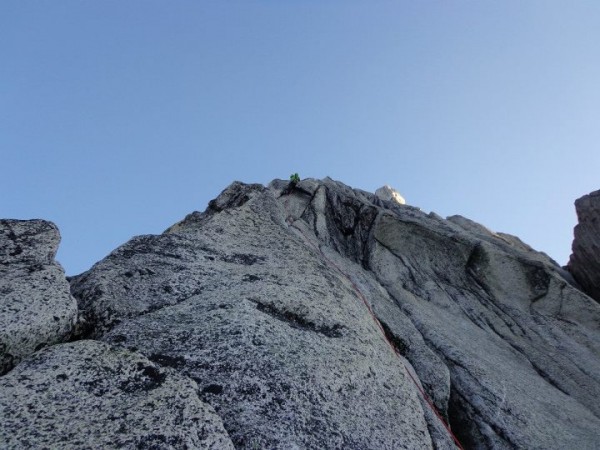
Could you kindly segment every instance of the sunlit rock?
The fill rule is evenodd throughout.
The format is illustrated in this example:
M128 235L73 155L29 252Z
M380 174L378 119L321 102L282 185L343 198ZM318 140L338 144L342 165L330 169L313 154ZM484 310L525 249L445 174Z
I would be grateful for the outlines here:
M406 203L405 199L401 196L399 192L388 185L384 185L384 186L376 190L375 194L382 200L387 201L392 201L402 205Z

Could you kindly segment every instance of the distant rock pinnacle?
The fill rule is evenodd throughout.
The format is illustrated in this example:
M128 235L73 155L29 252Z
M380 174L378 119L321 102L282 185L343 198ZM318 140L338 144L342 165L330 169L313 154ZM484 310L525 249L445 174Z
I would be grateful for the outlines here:
M572 273L576 281L580 284L584 291L600 303L600 189L578 199L575 203L578 220L578 224L574 230L574 240L572 246L572 254L568 266L569 271Z
M405 199L401 196L399 192L388 185L384 185L382 188L377 189L375 193L378 198L385 201L393 201L399 204L403 205L406 203Z

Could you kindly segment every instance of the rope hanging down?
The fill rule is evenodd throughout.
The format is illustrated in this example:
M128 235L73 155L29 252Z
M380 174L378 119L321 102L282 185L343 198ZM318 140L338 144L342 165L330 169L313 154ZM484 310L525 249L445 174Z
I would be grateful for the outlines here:
M319 252L326 262L335 269L350 283L352 287L364 304L373 320L380 330L384 339L388 344L392 350L400 360L406 372L429 407L442 424L448 434L452 439L459 450L465 450L459 441L441 415L433 403L431 399L414 377L403 361L403 357L395 346L387 336L381 323L377 318L371 306L356 283L334 262L325 255L321 248L311 242L307 235L298 227L293 224L293 218L289 215L286 220L289 225L299 231L309 245ZM285 209L287 212L287 199L285 200Z

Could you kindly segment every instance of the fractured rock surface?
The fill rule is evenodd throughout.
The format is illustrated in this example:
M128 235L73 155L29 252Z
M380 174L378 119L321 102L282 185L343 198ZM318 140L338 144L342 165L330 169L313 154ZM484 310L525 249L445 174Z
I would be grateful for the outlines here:
M159 364L170 366L198 382L204 400L214 406L237 448L390 448L432 448L432 444L419 398L400 361L389 348L351 286L285 223L285 212L271 191L258 185L233 184L202 214L193 214L161 236L147 236L133 239L73 282L74 293L83 299L82 308L89 322L97 324L94 335L103 340L141 352Z
M575 204L578 219L578 223L574 230L574 240L572 246L572 254L568 266L569 270L585 292L600 303L600 189L582 197L576 200Z
M406 349L406 355L440 407L445 393L439 389L451 391L447 414L454 428L468 448L593 448L600 443L600 409L595 399L600 393L600 307L569 284L562 270L545 255L536 252L515 238L491 233L460 220L445 221L433 214L427 215L414 208L383 204L384 208L363 193L330 180L317 184L299 185L311 193L310 198L297 190L286 202L302 213L294 215L295 224L308 224L324 248L331 248L345 260L354 260L373 276L394 301L396 308L393 316L374 300L374 309ZM407 317L436 358L412 354L414 334L405 324ZM440 359L449 372L450 386L445 386L431 374L440 374ZM359 280L360 272L354 269L352 276Z
M41 347L63 341L70 337L77 315L77 302L70 294L70 289L62 268L54 259L60 239L59 231L53 223L41 220L6 220L0 220L0 375L8 371L23 358Z
M220 418L224 432L212 418L210 429L196 434L216 438L199 443L205 448L333 449L452 449L454 443L409 376L410 372L465 447L478 449L547 448L596 449L600 441L600 305L575 287L570 275L547 256L512 236L495 232L458 215L447 219L329 179L303 180L293 187L278 179L267 187L234 182L203 212L192 213L160 235L138 236L121 246L87 272L71 279L71 288L80 306L79 338L93 338L105 343L88 341L60 345L34 355L3 378L13 382L9 390L0 389L0 405L5 392L38 395L37 384L17 383L17 373L47 373L47 390L60 389L57 371L67 364L83 368L116 352L139 363L120 363L108 371L110 398L126 380L140 378L136 364L177 380L163 394L179 396L183 385L197 389L201 413ZM158 447L170 439L180 449L182 432L197 423L168 421L163 441L147 441ZM131 447L155 425L137 421L122 437ZM52 367L27 365L56 351L72 355L54 360ZM19 426L20 437L37 436L37 422L24 420ZM47 427L64 428L64 418L48 415ZM10 415L27 416L26 409L14 405ZM78 345L92 346L75 357L71 349ZM80 382L73 391L92 389ZM91 378L104 380L97 370ZM60 395L49 404L60 405Z
M199 400L195 383L167 368L162 368L140 355L121 349L116 349L98 341L80 341L75 343L61 344L45 349L26 359L8 374L0 379L0 446L5 449L44 448L79 449L165 448L178 449L230 449L234 448L213 408Z

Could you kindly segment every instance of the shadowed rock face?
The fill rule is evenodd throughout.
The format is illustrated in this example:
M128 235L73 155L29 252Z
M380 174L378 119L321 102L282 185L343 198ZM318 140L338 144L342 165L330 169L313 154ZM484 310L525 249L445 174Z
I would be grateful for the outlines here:
M60 240L59 231L53 223L41 220L0 220L0 375L9 370L24 357L45 346L66 340L71 334L77 315L77 302L70 294L70 288L61 266L54 259Z
M575 201L575 205L578 219L578 223L574 230L574 239L572 247L572 254L568 266L569 270L585 292L600 303L600 189L582 197Z
M217 425L202 433L222 442L238 448L325 449L454 449L454 444L409 377L412 372L466 448L598 448L600 438L600 305L571 285L567 274L543 253L538 253L513 236L495 233L458 215L445 219L332 181L307 179L290 190L287 182L276 180L267 187L234 182L203 212L194 212L159 236L136 236L85 273L70 280L80 308L79 338L92 338L104 342L91 361L113 351L142 358L153 373L196 386L201 405L209 404L221 419L228 436L224 437ZM0 391L0 397L38 389L17 383ZM22 422L22 436L36 435L37 425ZM27 369L37 355L13 369L6 378ZM54 365L78 364L70 349L70 359L54 360ZM52 416L48 421L60 429L65 418ZM136 379L137 375L127 368L122 377ZM179 436L180 429L173 425L170 436ZM95 384L104 378L95 371ZM120 377L118 370L105 378Z

